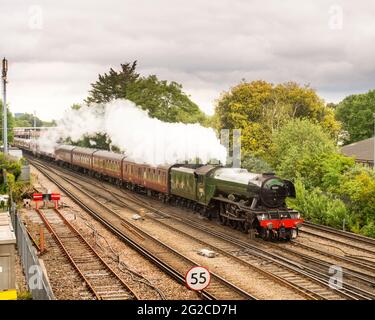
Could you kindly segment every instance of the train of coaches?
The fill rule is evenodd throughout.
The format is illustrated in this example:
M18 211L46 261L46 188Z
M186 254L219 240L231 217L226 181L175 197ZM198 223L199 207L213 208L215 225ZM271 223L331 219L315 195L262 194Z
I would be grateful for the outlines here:
M280 178L271 173L251 173L245 169L224 167L220 165L186 164L172 164L160 166L153 166L133 161L123 154L90 148L86 148L69 145L58 145L53 152L46 152L40 149L35 141L26 139L15 138L13 144L17 147L38 157L42 157L58 164L113 183L126 188L158 198L162 201L189 208L211 219L216 219L223 224L250 234L252 237L256 235L266 240L291 239L297 237L299 229L303 221L297 211L287 208L285 201L287 197L295 197L295 190L292 182Z

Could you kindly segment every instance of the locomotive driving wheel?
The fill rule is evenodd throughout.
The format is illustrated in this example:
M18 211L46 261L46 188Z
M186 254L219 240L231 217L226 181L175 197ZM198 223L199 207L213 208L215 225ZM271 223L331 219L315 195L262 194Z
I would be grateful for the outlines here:
M227 218L224 215L226 214L225 205L222 203L220 203L219 206L219 220L220 224L225 225L226 223Z
M271 239L272 235L269 229L261 227L259 233L259 234L262 239L267 241Z
M238 221L231 219L229 221L229 226L233 228L233 229L237 229L238 227Z

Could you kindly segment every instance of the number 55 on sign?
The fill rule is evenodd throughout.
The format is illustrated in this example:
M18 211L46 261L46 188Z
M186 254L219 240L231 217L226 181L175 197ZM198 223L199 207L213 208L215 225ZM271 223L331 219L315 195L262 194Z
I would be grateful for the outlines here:
M186 273L185 280L187 287L192 290L199 291L203 290L209 285L211 278L210 274L207 268L205 267L200 266L197 266L193 267Z

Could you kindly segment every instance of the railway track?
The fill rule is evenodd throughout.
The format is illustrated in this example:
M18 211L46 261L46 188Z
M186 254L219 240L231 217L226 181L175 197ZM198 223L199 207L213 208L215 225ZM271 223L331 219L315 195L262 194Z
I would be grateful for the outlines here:
M75 186L69 181L52 170L47 169L44 165L31 160L31 163L51 181L70 197L79 205L107 227L119 237L163 270L180 282L184 283L185 272L198 263L183 255L154 237L148 234L122 217L116 212L79 187ZM201 292L203 298L216 300L235 299L245 299L254 300L257 298L250 293L243 290L215 273L211 272L211 279L210 286Z
M46 210L36 210L41 219L75 269L86 284L87 289L91 292L93 299L102 300L134 300L139 298L118 275L100 256L96 251L64 216L59 210L52 209Z
M229 240L233 246L230 251L241 251L241 256L237 257L232 254L228 254L228 235L223 235L217 232L214 237L226 241L220 245L227 248L222 250L216 244L215 249L223 254L230 256L236 260L246 264L253 269L262 273L275 281L281 282L285 285L297 291L303 292L307 298L324 299L373 299L375 296L370 292L362 290L348 284L340 290L334 290L328 286L328 277L322 272L328 265L317 259L301 255L299 258L303 257L304 260L309 260L309 262L319 266L321 272L317 271L307 266L303 266L299 263L292 263L287 259L262 251L258 248L253 247L247 243L235 244L238 240L233 238ZM182 218L180 215L177 219L180 223L178 230L176 225L171 225L172 219L164 219L158 222L165 225L168 224L168 227L191 237L188 232L186 226L192 227L199 230L206 235L213 232L211 229L203 229L202 226L192 225L192 221L183 221L184 227L181 226ZM140 202L150 210L155 211L165 217L167 215L161 211L149 206L149 204L135 195L131 195L132 201L140 205ZM115 194L112 189L110 193L114 196L121 202L119 194ZM360 275L353 273L352 276L360 278ZM125 202L121 203L129 208L129 204ZM270 263L264 266L265 259ZM361 280L367 280L364 275ZM293 251L294 256L299 254ZM104 188L103 183L98 183ZM256 267L262 264L262 268ZM126 200L129 201L129 194ZM171 218L170 213L167 217ZM207 246L212 244L205 243ZM369 282L372 280L368 278Z
M356 241L375 246L375 240L374 238L370 238L365 236L353 233L346 231L335 229L331 227L325 226L310 222L306 221L305 223L304 221L304 225L314 229L321 230L331 234L343 236L349 239L356 240Z
M357 250L361 251L365 259L367 255L371 255L374 260L375 258L375 239L369 238L356 234L334 229L329 227L315 224L307 221L301 229L301 234L316 237L335 244Z

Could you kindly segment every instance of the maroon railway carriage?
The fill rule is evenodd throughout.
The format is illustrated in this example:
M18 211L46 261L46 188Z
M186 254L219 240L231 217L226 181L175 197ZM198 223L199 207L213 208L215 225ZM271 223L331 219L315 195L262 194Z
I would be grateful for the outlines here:
M59 145L55 150L55 156L57 161L61 161L67 163L72 164L72 150L76 148L75 146L67 145Z
M122 162L125 157L125 155L115 153L107 151L95 151L92 156L92 170L99 173L99 174L120 180L122 180Z
M143 186L146 188L154 190L160 192L164 193L168 193L169 192L168 187L168 166L164 166L152 167L147 165L143 165L145 166L142 166L143 174Z
M148 165L144 164L138 164L130 160L125 158L123 161L122 172L122 179L127 183L144 187L144 188L151 189L155 191L164 193L168 193L168 170L169 166L152 167Z
M139 170L139 165L129 159L125 158L123 161L122 168L122 178L125 182L130 184L141 185L141 176Z
M94 153L98 151L97 149L93 149L80 147L77 147L72 150L72 164L75 166L83 168L88 170L92 170L93 166L92 160L93 156Z

